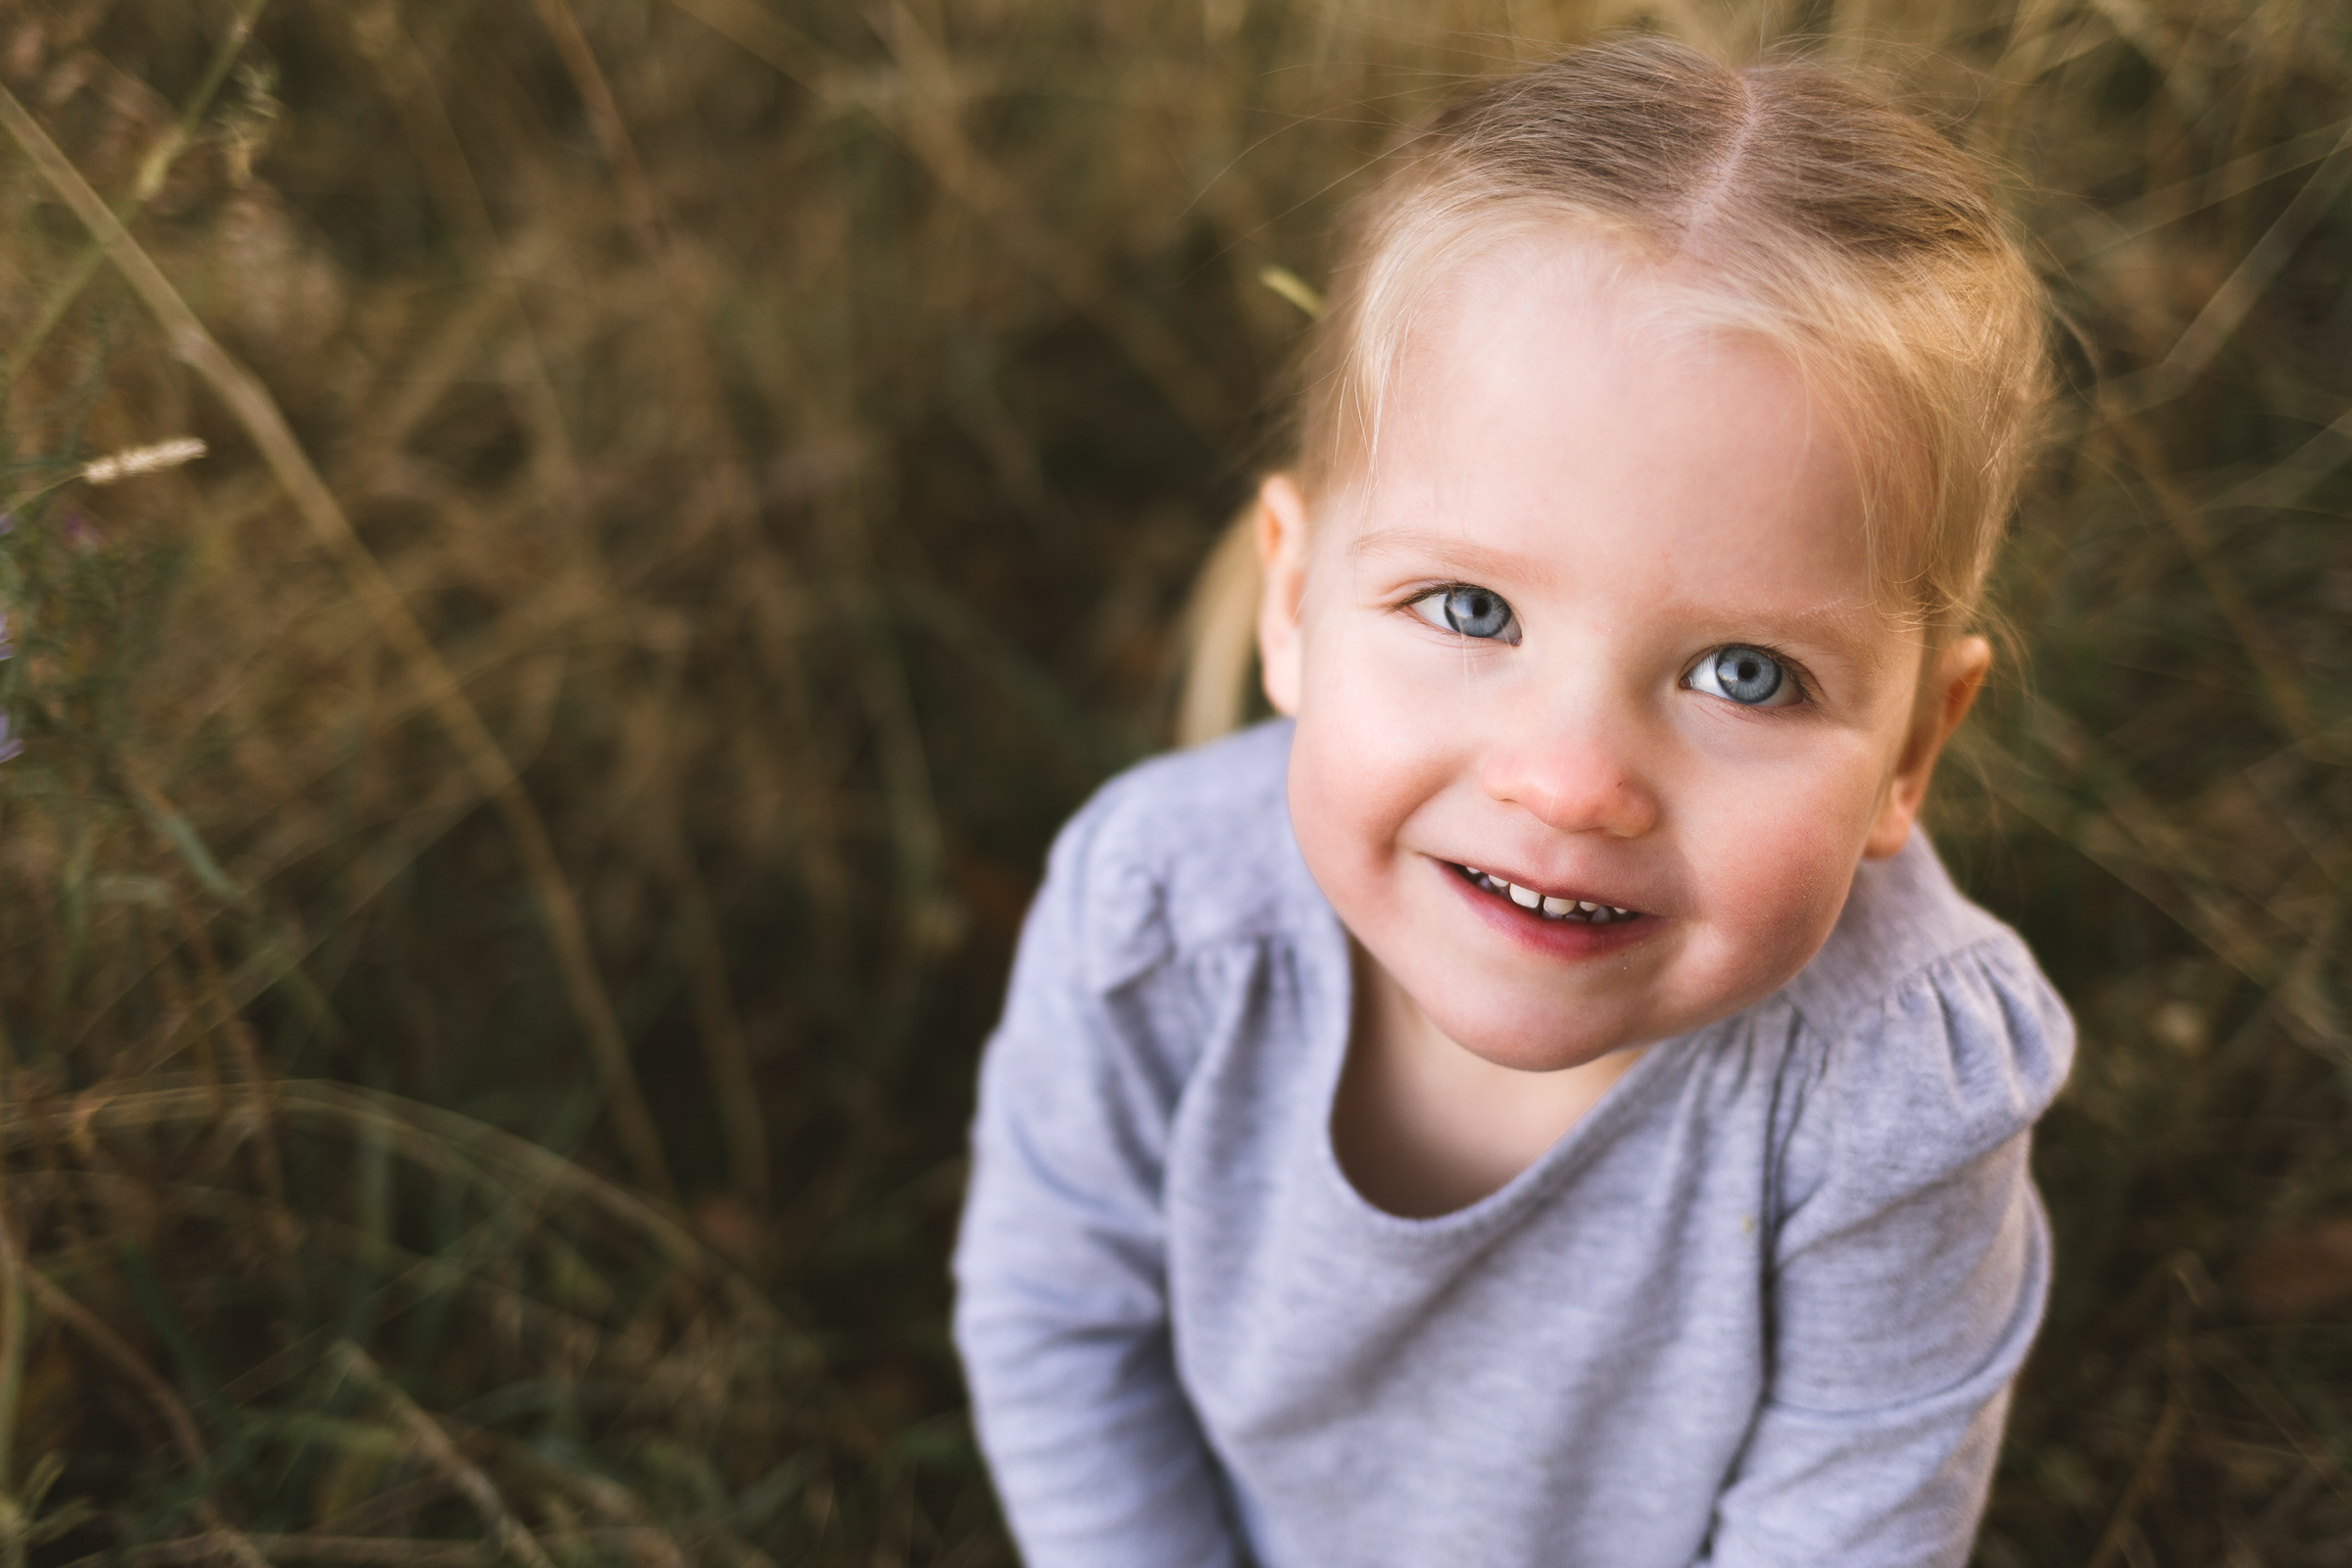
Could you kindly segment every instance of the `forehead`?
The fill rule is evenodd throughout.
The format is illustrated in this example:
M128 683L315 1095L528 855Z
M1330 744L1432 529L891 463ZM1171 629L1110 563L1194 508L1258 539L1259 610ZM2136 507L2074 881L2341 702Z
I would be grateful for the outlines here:
M1788 611L1874 600L1854 459L1830 403L1789 356L1758 338L1694 322L1690 288L1663 267L1614 249L1553 241L1508 244L1459 270L1425 297L1380 397L1368 452L1326 512L1351 554L1408 537L1464 554L1507 557L1521 574L1625 578L1627 588L1684 598L1762 597Z

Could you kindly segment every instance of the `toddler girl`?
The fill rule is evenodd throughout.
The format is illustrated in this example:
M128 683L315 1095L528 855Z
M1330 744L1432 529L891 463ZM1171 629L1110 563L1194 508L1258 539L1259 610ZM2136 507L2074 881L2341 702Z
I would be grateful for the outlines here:
M983 1070L956 1317L982 1445L1031 1568L1382 1565L1957 1565L1965 1560L1994 1461L2008 1390L2043 1309L2050 1247L2027 1166L2029 1129L2066 1074L2072 1026L2017 936L1958 895L1913 824L1937 754L1986 672L1988 646L1967 632L2044 391L2040 297L1970 162L1922 122L1817 67L1729 69L1659 40L1605 43L1472 91L1399 150L1358 213L1310 356L1295 464L1264 482L1249 524L1263 565L1256 635L1275 722L1138 767L1102 790L1058 839Z

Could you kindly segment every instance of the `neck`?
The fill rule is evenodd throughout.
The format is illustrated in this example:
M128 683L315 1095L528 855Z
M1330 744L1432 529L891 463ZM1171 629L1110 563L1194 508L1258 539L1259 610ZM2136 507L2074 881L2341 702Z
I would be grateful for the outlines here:
M1357 1004L1333 1121L1334 1147L1348 1178L1369 1202L1400 1216L1429 1217L1466 1206L1499 1189L1539 1157L1586 1115L1642 1053L1631 1048L1573 1068L1532 1073L1496 1064L1452 1041L1368 953L1353 948Z

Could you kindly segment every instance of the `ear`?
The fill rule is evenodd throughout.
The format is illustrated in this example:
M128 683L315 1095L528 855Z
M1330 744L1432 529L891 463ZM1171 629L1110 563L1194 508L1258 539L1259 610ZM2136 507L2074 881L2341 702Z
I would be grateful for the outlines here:
M1984 637L1970 636L1955 640L1937 654L1936 665L1919 689L1905 747L1887 783L1863 852L1865 858L1886 858L1897 853L1906 843L1925 798L1939 752L1974 703L1991 664L1991 648Z
M1298 615L1305 583L1307 512L1304 496L1290 473L1276 473L1263 481L1256 503L1255 527L1263 582L1256 629L1264 688L1272 708L1283 715L1295 715L1302 678L1302 650Z

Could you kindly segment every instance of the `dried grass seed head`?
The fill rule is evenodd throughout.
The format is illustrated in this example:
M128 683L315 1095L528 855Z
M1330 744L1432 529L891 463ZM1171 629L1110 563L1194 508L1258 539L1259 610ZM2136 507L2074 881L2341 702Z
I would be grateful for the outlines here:
M1599 42L1469 90L1397 146L1347 220L1328 309L1309 333L1295 467L1318 502L1360 473L1377 440L1382 406L1421 306L1443 280L1496 248L1534 235L1600 248L1666 286L1667 307L1635 325L1641 332L1747 334L1789 356L1856 453L1869 551L1886 607L1939 640L1972 619L2033 447L2048 382L2042 289L2006 227L1982 167L1926 121L1863 76L1796 61L1730 68L1680 42L1648 37Z
M202 439L181 437L112 453L83 465L78 476L89 484L100 486L110 485L125 479L178 467L206 456L209 447Z

